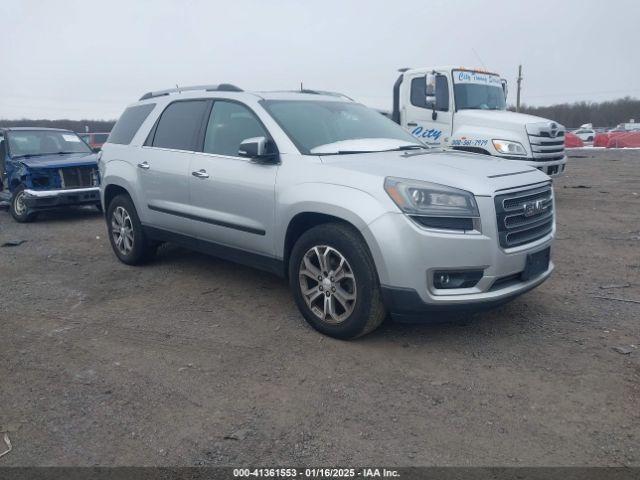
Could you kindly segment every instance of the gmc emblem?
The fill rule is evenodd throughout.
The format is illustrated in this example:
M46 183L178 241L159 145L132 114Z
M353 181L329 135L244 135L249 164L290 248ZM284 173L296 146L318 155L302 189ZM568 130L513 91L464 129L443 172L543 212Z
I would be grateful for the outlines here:
M543 200L535 200L537 201L528 202L523 204L524 212L524 216L528 218L543 213L546 208L545 208Z

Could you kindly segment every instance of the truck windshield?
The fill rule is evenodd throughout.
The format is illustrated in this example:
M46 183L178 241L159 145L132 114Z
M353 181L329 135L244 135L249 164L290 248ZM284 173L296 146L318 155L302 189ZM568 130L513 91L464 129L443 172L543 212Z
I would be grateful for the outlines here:
M496 75L469 71L454 70L453 72L455 101L457 110L471 109L494 110L506 110L506 105L505 96L500 77Z
M332 101L264 100L262 104L303 154L326 154L361 153L388 150L400 150L426 147L401 127L383 115L360 104L348 102Z
M36 156L52 154L73 153L90 153L91 149L73 132L69 131L43 130L24 130L20 131L12 131L7 134L10 153L12 157L28 156Z

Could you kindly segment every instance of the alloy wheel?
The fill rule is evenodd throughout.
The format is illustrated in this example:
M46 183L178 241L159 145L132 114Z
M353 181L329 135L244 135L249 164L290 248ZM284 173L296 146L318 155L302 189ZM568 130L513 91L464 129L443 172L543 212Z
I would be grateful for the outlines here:
M348 319L355 307L357 296L356 280L352 269L349 263L341 253L333 247L322 245L310 248L303 257L299 267L299 283L302 294L308 307L320 320L332 324L338 324Z
M130 215L128 213L121 205L115 208L112 215L111 227L114 244L120 253L127 256L131 251L133 249L134 241L133 227Z

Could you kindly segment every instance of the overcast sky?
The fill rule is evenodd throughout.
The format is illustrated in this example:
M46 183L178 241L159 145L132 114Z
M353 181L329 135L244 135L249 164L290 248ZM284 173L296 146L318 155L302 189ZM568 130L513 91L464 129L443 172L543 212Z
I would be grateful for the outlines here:
M302 80L306 88L341 91L373 107L390 108L392 85L400 67L450 65L485 68L502 74L510 83L509 103L515 103L515 80L518 63L524 64L523 102L537 105L582 100L598 101L630 95L640 96L639 0L568 0L542 1L490 0L336 1L332 0L134 1L0 0L0 118L99 118L116 119L127 105L147 91L197 84L234 83L246 90L296 89Z

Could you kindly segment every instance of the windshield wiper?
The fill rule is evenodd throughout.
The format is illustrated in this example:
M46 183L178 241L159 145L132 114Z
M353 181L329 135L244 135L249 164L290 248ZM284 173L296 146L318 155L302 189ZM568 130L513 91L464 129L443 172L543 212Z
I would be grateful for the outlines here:
M80 153L89 153L87 152L69 152L59 151L61 152L56 152L57 155L69 154Z
M341 150L336 153L341 154L359 154L372 153L376 153L376 151L358 150Z
M429 149L432 147L418 145L417 143L412 145L403 145L396 148L383 150L341 150L334 152L319 153L315 155L337 155L358 154L377 153L395 151L400 151L424 149Z
M39 153L36 153L32 154L26 154L16 155L12 155L12 158L29 158L39 156L47 155L48 154Z
M410 145L403 145L396 148L390 149L384 151L404 151L413 150L426 149L430 149L431 147L424 145L412 144Z
M315 155L334 155L359 154L372 153L376 153L380 151L356 150L340 150L335 152L318 153Z

